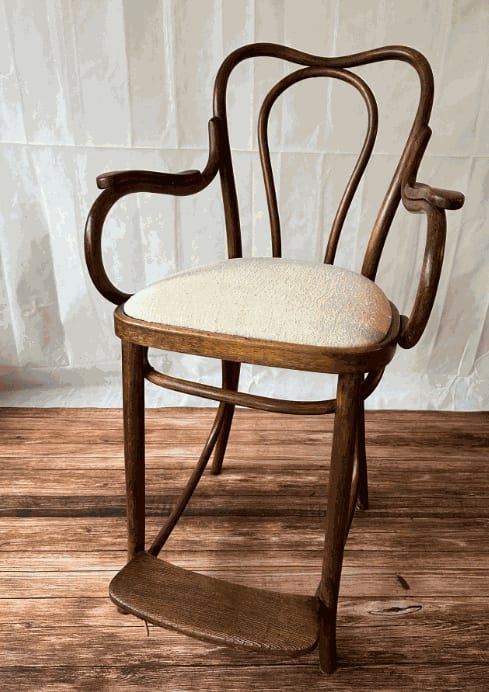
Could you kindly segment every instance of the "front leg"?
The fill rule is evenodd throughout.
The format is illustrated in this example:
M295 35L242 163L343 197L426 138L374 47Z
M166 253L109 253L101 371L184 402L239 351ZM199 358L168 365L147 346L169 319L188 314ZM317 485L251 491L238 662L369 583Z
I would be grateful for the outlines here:
M124 420L124 445L127 511L128 547L128 561L132 560L136 553L144 550L145 544L145 450L144 427L144 371L146 360L146 348L126 341L122 341L123 412Z
M339 375L338 379L335 417L330 469L325 541L322 575L319 591L319 654L321 669L327 673L333 673L337 666L336 651L336 623L337 605L344 547L349 519L350 499L360 396L360 387L363 377L361 373Z

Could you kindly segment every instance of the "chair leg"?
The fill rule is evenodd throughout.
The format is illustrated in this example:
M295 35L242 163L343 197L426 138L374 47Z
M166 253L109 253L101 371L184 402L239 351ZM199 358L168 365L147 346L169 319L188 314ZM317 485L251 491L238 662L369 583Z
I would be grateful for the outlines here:
M365 420L364 403L363 398L361 398L358 411L356 445L355 452L358 468L358 483L357 508L363 510L368 510L368 472L366 452L365 441Z
M339 375L337 389L336 408L329 480L325 543L322 574L319 592L319 654L321 669L327 673L333 673L337 666L336 651L336 623L337 605L344 547L349 517L350 499L360 394L361 374L354 373Z
M144 428L144 371L146 348L126 341L122 341L123 416L124 420L124 449L127 507L128 551L128 561L132 560L136 553L144 550L145 542L145 451Z
M217 475L221 473L225 453L231 428L235 408L234 404L220 403L224 410L221 426L216 444L211 471L212 475ZM222 386L226 389L237 390L238 386L240 369L240 363L229 361L222 361Z

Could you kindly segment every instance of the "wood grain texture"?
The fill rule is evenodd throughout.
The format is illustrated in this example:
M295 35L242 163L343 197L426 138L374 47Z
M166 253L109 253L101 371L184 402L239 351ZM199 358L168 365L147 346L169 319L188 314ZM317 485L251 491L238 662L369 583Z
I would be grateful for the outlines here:
M294 655L306 653L316 647L318 634L316 598L311 597L256 589L211 577L176 566L164 560L158 560L146 552L141 552L115 576L110 585L110 597L117 605L150 623L185 633L203 640L220 644L232 644L240 648Z
M251 338L143 321L126 315L122 304L114 312L115 333L123 340L144 346L237 362L332 374L354 372L366 373L384 368L394 355L400 326L400 317L396 307L391 303L392 319L389 331L382 340L372 345L346 348L314 346Z
M487 664L418 665L415 670L402 664L395 666L378 666L372 665L357 669L353 667L335 677L334 687L328 686L314 664L306 665L265 665L259 668L252 666L221 666L218 673L213 667L158 665L144 661L138 666L128 664L117 669L113 669L98 665L74 666L67 671L62 668L51 666L40 669L33 666L18 667L10 670L5 682L9 689L47 689L56 691L70 689L146 689L158 688L163 684L167 692L178 692L190 690L204 690L208 692L224 692L257 689L265 691L333 690L340 692L360 689L378 692L398 692L402 690L425 690L434 692L471 689L475 692L486 692L486 687L481 684L487 673Z
M371 510L355 514L344 556L338 611L339 668L330 680L320 674L315 651L298 659L222 647L149 625L149 637L143 622L118 612L108 598L108 583L126 561L126 545L122 416L120 410L0 409L0 485L2 498L0 524L0 688L4 689L38 689L299 690L486 690L489 663L489 489L486 472L489 455L489 413L366 412L366 431ZM332 419L265 414L237 409L221 476L206 474L161 557L189 569L249 586L313 595L320 580ZM146 417L148 490L151 498L146 530L153 537L168 514L200 452L216 410L149 409Z
M319 609L319 656L321 668L325 673L333 673L337 666L336 641L336 627L337 605L344 550L351 521L350 508L354 506L356 498L351 499L352 482L356 436L356 424L359 406L359 394L362 377L358 375L347 376L343 375L338 378L336 397L337 403L335 417L329 477L324 550L321 581L318 587Z
M128 560L132 559L137 552L144 550L145 542L145 468L144 403L144 373L145 349L134 344L122 342L123 408L124 436L124 448L127 516Z

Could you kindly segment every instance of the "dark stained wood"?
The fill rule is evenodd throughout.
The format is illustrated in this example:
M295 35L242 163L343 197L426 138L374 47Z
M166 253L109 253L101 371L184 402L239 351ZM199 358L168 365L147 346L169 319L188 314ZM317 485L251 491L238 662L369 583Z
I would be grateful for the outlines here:
M223 125L218 118L212 118L209 122L209 156L207 164L203 171L189 171L173 174L145 171L124 171L110 172L99 175L97 179L98 186L103 190L90 209L85 226L84 248L87 267L91 278L98 291L109 301L119 305L126 301L130 295L115 287L110 280L105 269L102 254L102 237L104 223L109 212L118 200L129 194L144 192L182 196L193 194L205 188L213 179L217 173L219 161L219 141L221 137L219 132Z
M127 687L166 689L267 690L288 689L449 690L485 690L489 663L489 487L487 483L489 413L370 412L366 414L371 510L355 514L344 556L337 633L340 664L332 679L321 677L315 651L297 659L218 646L149 625L149 637L143 621L118 613L107 596L107 584L125 562L125 505L122 447L122 415L120 410L0 409L0 483L4 498L21 499L26 489L41 516L0 517L0 683L3 689L59 689L67 685L77 689L120 689ZM222 476L206 475L166 546L164 558L190 570L250 586L313 595L321 574L328 447L331 443L333 419L265 414L237 409ZM148 410L146 415L148 467L151 491L176 497L190 468L189 453L199 453L216 410ZM322 513L294 516L294 508L312 504L306 493L302 496L301 468L309 494L314 490L314 478L323 477L318 493ZM91 517L83 518L84 501L91 503L92 482L100 485L100 497ZM121 509L118 518L105 515L104 492L110 491ZM154 536L162 522L161 517L147 517L147 533ZM233 505L250 475L239 515L233 515ZM50 504L68 507L63 516L50 516ZM274 516L262 516L266 501L277 507ZM70 498L78 497L76 508L70 510ZM213 498L210 492L216 484L222 487ZM217 503L221 513L208 512ZM283 473L288 481L276 485ZM109 477L102 491L104 471Z
M237 404L246 406L250 408L272 412L302 415L320 415L333 412L335 408L335 400L309 401L280 400L276 398L260 396L236 391L237 385L233 388L224 387L216 387L174 377L163 374L152 368L145 374L148 381L171 390L188 394L231 404L230 408ZM239 367L240 363L228 363Z
M335 412L336 399L316 401L300 401L260 396L241 392L237 392L240 363L234 363L230 361L223 361L224 374L222 387L216 387L163 374L148 365L146 377L150 382L174 391L185 393L204 398L233 404L227 410L231 413L234 409L234 404L265 411L298 415L320 415ZM371 372L362 383L361 390L361 398L366 398L373 392L380 381L383 370ZM230 419L226 426L228 437L233 414L230 413ZM228 377L227 370L232 374ZM220 438L224 435L220 432Z
M223 415L223 419L215 447L211 471L215 476L221 472L235 410L234 404L223 404L224 410ZM238 388L241 363L234 363L230 361L222 361L221 365L222 373L222 390L232 390L236 391Z
M327 77L339 79L353 85L362 96L367 107L368 115L368 125L365 141L343 196L337 213L333 222L325 258L325 262L333 263L342 227L352 200L372 152L377 132L378 122L377 105L374 96L367 84L358 76L343 69L314 66L302 69L289 74L277 83L269 92L265 98L261 107L258 120L258 136L260 156L266 192L270 223L272 243L272 256L281 257L281 234L276 192L273 176L268 141L268 122L271 109L276 100L287 88L303 80L318 77Z
M461 208L464 203L464 195L460 192L431 187L431 186L418 182L412 186L408 184L403 187L403 194L405 198L411 201L422 200L433 206L443 209L454 210Z
M180 494L172 510L168 519L163 527L158 533L151 545L149 552L152 556L157 556L170 536L180 517L186 508L189 501L199 482L217 442L223 423L225 415L225 411L223 407L219 407L216 414L211 430L197 463L189 479Z
M120 306L129 296L115 287L109 280L102 261L101 240L104 221L113 204L124 195L141 191L181 195L196 193L208 185L219 170L222 187L229 257L242 257L239 213L228 132L226 102L228 80L233 69L243 60L260 56L273 57L307 67L288 76L273 88L260 118L260 149L264 165L268 204L271 212L273 253L280 256L280 233L271 167L267 163L266 121L273 101L286 88L299 79L326 74L348 81L361 91L368 104L370 124L366 142L357 165L341 201L330 235L325 261L332 262L346 212L369 157L375 136L376 124L376 105L368 86L346 68L387 60L399 60L409 63L417 72L420 82L420 99L411 131L373 228L361 272L374 280L388 231L401 198L408 211L427 213L428 219L428 234L427 249L417 298L407 327L405 321L400 344L409 349L419 340L431 310L439 275L439 268L443 253L444 234L438 232L444 221L444 209L459 209L465 199L461 193L433 188L416 180L417 172L431 132L428 123L433 101L433 76L428 62L418 51L404 46L388 46L352 55L332 58L316 56L275 44L260 43L245 46L234 51L223 63L216 78L214 93L214 116L209 122L209 160L203 172L190 171L174 174L140 171L121 171L103 174L98 177L98 185L104 190L91 209L87 222L85 238L85 253L90 274L99 291L109 300ZM232 349L227 360L241 361L241 355L232 355ZM339 357L337 371L343 372L343 362ZM374 368L367 362L364 372ZM168 341L164 348L175 348ZM431 277L431 262L436 260Z
M337 666L336 645L336 625L337 607L344 548L351 520L350 507L355 505L350 501L357 427L359 394L362 379L360 374L339 376L336 397L336 409L328 487L328 509L326 517L325 541L321 581L318 588L319 608L319 656L321 668L325 673L333 673Z
M355 459L358 477L358 491L356 501L356 505L358 509L364 510L368 510L368 473L366 451L365 428L365 414L363 400L359 406L357 422L357 429L355 451Z
M399 334L400 318L396 307L391 302L392 320L389 331L381 341L368 347L330 348L265 340L185 328L138 320L125 314L122 305L115 309L114 317L116 334L123 340L161 349L239 362L301 370L328 373L368 372L382 370L394 355Z
M107 172L97 176L97 185L99 189L105 189L119 187L128 184L145 186L145 192L170 192L177 195L179 190L183 190L189 187L195 187L203 184L202 172L196 170L179 172L174 174L136 170L130 171L119 171Z
M123 406L125 475L126 483L127 514L128 560L132 559L138 551L144 551L145 543L145 441L144 418L144 373L145 349L138 345L122 341Z
M253 650L275 652L291 655L303 654L316 647L318 635L316 598L255 589L196 573L157 559L146 553L140 553L115 576L110 585L110 597L118 605L148 622L193 636L203 640Z
M401 316L401 330L399 336L399 344L404 348L411 348L418 342L423 333L431 313L439 281L443 261L446 235L446 218L444 209L433 205L423 199L414 201L406 197L402 200L407 209L415 213L424 212L427 218L427 238L420 277L414 303L408 318Z
M334 58L317 56L274 44L257 42L234 50L222 63L214 84L214 116L209 122L209 157L204 171L186 171L176 174L136 171L120 171L99 175L98 184L103 191L90 210L85 231L85 253L90 276L101 295L116 304L115 329L123 344L124 438L129 546L129 563L114 580L113 597L122 607L144 619L217 641L242 644L241 618L254 611L246 637L265 642L257 627L259 611L264 617L263 631L282 631L285 649L297 652L310 648L311 637L293 648L294 626L282 619L280 626L270 625L278 596L270 596L268 605L262 592L245 591L230 583L210 581L154 560L174 529L193 494L216 445L214 476L221 470L236 404L296 414L335 412L328 490L328 505L321 578L313 604L319 620L319 657L322 670L331 674L336 668L336 615L344 548L357 502L361 509L368 505L363 399L376 387L398 344L409 349L419 341L431 312L441 272L446 231L445 209L459 209L464 202L463 194L434 188L417 182L417 173L431 133L428 123L433 102L433 76L428 62L418 51L402 46L390 46ZM314 77L329 77L345 81L361 93L368 111L368 126L364 144L335 216L324 260L333 263L343 223L374 146L378 121L377 105L371 89L348 68L386 60L406 61L416 70L420 83L420 96L413 123L371 233L361 272L373 281L392 220L401 200L408 211L427 215L427 241L415 300L409 317L401 316L391 303L391 327L379 343L353 348L329 348L242 337L143 321L129 317L123 310L128 296L110 282L102 260L102 236L104 220L115 202L126 194L144 191L180 195L199 193L220 173L229 258L242 256L240 223L226 113L228 78L235 67L245 59L267 56L303 66L277 82L266 96L258 117L259 145L271 225L272 255L281 256L280 223L268 143L268 120L273 103L290 85ZM196 466L164 525L145 554L144 549L145 493L144 376L155 384L221 401L211 431ZM241 362L339 375L336 400L308 403L253 396L237 392ZM153 369L147 361L147 347L222 359L223 375L221 388L169 377ZM310 496L312 509L320 515L319 482ZM402 589L411 589L405 577L397 575ZM173 585L170 593L161 586L169 579ZM216 623L206 612L214 604ZM235 601L241 604L241 611L229 606ZM193 614L196 620L193 627L189 619ZM182 594L187 603L181 608Z
M228 81L233 69L244 60L261 56L271 57L309 67L346 70L350 68L386 60L398 60L409 63L416 71L420 81L420 97L413 125L398 166L380 209L367 249L362 272L370 278L374 279L387 234L401 198L401 181L408 171L411 178L418 171L414 164L419 164L419 158L413 155L418 145L424 146L418 135L426 130L433 102L433 76L430 66L422 54L411 48L403 46L388 46L366 51L352 55L336 57L326 57L313 55L284 46L270 43L258 43L241 47L234 51L224 60L217 74L214 90L214 115L227 123L227 111L226 106ZM230 182L223 191L224 209L233 211L226 218L228 241L230 236L237 242L241 242L240 227L234 176L230 162L230 149L228 137L222 142L226 158L225 178ZM269 198L269 205L274 203Z

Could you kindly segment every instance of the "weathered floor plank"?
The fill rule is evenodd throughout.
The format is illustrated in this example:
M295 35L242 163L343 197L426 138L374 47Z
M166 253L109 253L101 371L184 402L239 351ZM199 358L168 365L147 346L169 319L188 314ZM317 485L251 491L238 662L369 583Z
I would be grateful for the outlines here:
M150 661L165 666L177 665L202 666L269 664L291 663L293 659L265 653L251 654L245 651L210 645L176 633L172 634L151 626L147 630L140 620L131 617L132 626L114 625L89 626L85 625L33 627L28 628L16 627L12 635L6 627L0 627L0 633L4 642L2 667L21 665L29 660L29 665L48 666L55 661L88 665L96 657L98 666L120 665L129 659L135 666ZM417 624L415 616L405 618L406 624L392 625L367 623L362 626L358 615L354 621L338 627L338 642L342 663L348 666L367 665L373 661L378 665L427 665L435 659L439 663L463 662L489 664L489 652L479 653L483 646L487 648L488 636L482 625L470 623L465 619L453 623L448 620ZM294 660L304 665L317 663L317 651ZM447 638L447 645L439 653L435 642ZM410 637L415 637L416 643L407 647ZM373 628L376 636L368 637ZM457 616L453 610L451 616Z
M125 510L121 423L119 410L87 409L0 409L0 688L8 690L125 689L206 690L487 690L489 667L489 413L375 412L367 414L367 440L370 466L371 510L356 514L346 551L339 608L339 669L331 679L319 673L316 651L296 660L223 648L150 626L116 611L107 597L108 582L125 561ZM166 558L196 571L254 586L300 593L314 593L319 580L332 417L293 417L238 410L222 477L207 474L168 545ZM214 412L204 409L148 410L148 534L156 533L191 469L210 426Z
M242 517L226 516L220 518L184 515L167 543L167 548L178 551L195 551L197 535L205 550L234 551L241 547L245 551L266 550L277 550L278 535L286 536L288 550L322 549L323 535L320 527L322 520L315 517L248 517L244 522ZM438 522L422 517L411 518L397 517L388 522L367 512L358 512L354 519L346 548L347 554L352 550L380 552L391 551L459 553L463 555L472 552L481 553L489 534L489 519L446 518ZM74 518L34 517L27 520L20 517L2 517L0 521L0 554L7 560L6 553L25 554L58 553L64 554L80 551L96 553L111 550L126 551L125 517L78 517ZM149 517L147 521L148 535L155 535L165 519L159 517Z
M469 664L462 662L410 666L404 665L374 665L343 667L336 671L334 681L328 680L320 673L317 664L302 665L294 662L287 665L239 666L162 666L152 663L145 662L140 665L130 665L103 667L98 665L76 666L24 666L7 669L3 681L7 690L32 689L59 692L71 689L103 690L150 689L163 689L167 692L179 692L193 690L212 692L247 692L256 689L266 692L318 690L333 690L337 692L345 692L355 690L371 690L377 692L423 691L434 692L448 692L454 690L470 690L474 692L487 692L487 665L475 663Z

